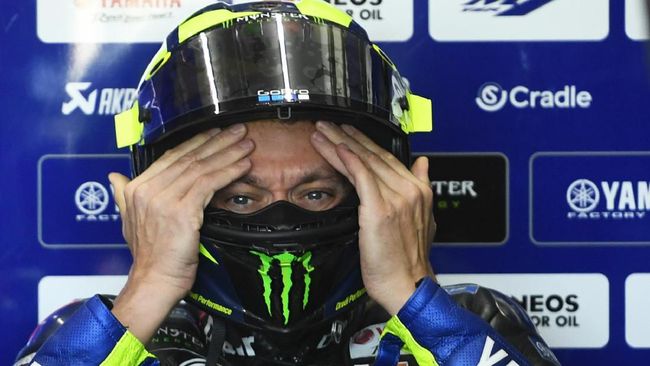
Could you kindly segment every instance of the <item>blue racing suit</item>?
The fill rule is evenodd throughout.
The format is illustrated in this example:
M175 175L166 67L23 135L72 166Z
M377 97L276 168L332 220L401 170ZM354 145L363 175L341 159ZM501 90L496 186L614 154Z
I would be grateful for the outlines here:
M357 328L347 340L346 355L321 362L311 362L304 365L361 365L390 366L394 365L449 366L494 366L559 365L558 361L537 333L532 323L521 307L512 299L497 292L474 285L460 285L443 288L427 277L419 283L415 292L395 317L391 317L384 323L378 323ZM188 336L189 332L160 327L165 339L171 339L170 334L178 336L183 333L182 341L175 340L162 347L149 347L159 352L150 351L127 330L110 312L111 301L98 295L79 305L69 319L41 345L34 346L33 339L21 353L15 365L53 366L66 365L205 365L206 350L198 336ZM249 337L241 337L241 346L227 340L223 348L226 357L218 365L267 365L273 362L256 360L256 345L261 342ZM188 351L184 361L165 361L164 352L183 347ZM326 336L318 345L325 345ZM336 353L328 351L328 355Z

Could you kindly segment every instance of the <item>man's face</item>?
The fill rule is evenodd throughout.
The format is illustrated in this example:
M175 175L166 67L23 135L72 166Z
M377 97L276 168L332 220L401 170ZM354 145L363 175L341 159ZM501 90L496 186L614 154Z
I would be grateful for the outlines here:
M247 137L255 142L255 149L250 156L252 167L248 174L215 194L211 204L216 207L243 214L257 211L276 201L284 200L306 209L314 211L328 210L339 204L351 190L351 185L315 150L310 141L310 136L315 130L314 123L306 121L283 123L272 121L257 121L247 123L248 132Z

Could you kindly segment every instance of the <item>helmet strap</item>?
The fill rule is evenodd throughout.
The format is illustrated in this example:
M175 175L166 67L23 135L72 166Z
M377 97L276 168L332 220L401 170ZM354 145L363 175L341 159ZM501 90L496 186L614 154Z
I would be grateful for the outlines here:
M208 349L207 361L206 365L218 365L217 361L222 358L223 354L223 347L225 340L226 332L226 328L223 320L212 316L212 324L211 335L209 344Z

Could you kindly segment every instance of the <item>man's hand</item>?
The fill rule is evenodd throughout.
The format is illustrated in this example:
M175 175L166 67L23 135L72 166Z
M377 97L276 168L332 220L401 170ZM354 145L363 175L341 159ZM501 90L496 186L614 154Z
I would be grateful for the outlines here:
M312 135L312 143L318 152L353 184L360 199L359 214L359 243L361 255L361 266L363 281L369 295L393 315L398 312L415 290L415 283L423 277L433 274L428 258L428 252L435 230L432 208L433 195L428 175L428 160L424 157L417 159L410 170L391 154L380 147L355 128L345 125L339 127L332 123L319 121L316 125L318 131Z
M119 173L110 173L109 178L113 186L123 225L123 233L133 257L133 262L127 283L115 301L112 312L143 344L147 342L175 304L186 295L194 283L198 262L199 231L203 222L203 212L215 192L247 173L252 166L248 156L254 149L254 143L249 139L244 139L247 129L240 123L223 131L216 129L204 132L168 151L139 176L131 181Z

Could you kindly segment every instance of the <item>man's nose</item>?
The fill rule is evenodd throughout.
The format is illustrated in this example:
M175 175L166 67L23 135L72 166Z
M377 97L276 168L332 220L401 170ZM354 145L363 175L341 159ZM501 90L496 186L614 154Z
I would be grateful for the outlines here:
M289 201L289 195L288 191L282 190L280 191L276 191L272 192L272 203L279 201Z

